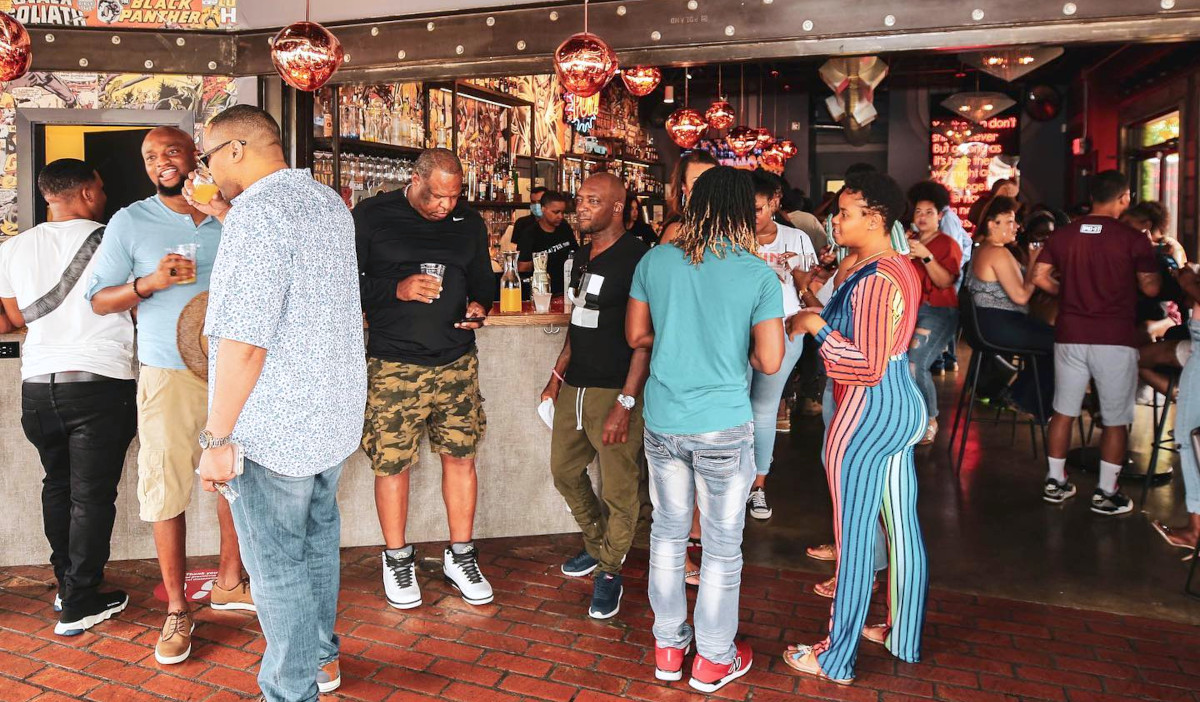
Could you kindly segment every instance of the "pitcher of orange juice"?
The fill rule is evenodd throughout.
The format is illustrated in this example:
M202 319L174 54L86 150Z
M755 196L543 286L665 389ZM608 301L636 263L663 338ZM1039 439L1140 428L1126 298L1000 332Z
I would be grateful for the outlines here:
M500 283L500 313L518 313L522 311L522 293L521 282L517 270L518 251L503 252L504 260L504 270Z

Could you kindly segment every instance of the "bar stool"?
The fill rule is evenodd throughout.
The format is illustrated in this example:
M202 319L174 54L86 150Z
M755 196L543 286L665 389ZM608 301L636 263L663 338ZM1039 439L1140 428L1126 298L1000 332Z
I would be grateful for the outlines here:
M966 380L960 393L949 443L949 451L954 452L954 440L959 431L960 420L964 420L956 460L952 459L952 464L957 472L961 467L971 423L981 423L998 424L1004 421L998 417L988 419L973 417L974 401L983 360L987 355L994 354L1018 358L1022 369L1027 363L1036 377L1038 373L1038 361L1050 362L1049 353L1031 350L998 346L987 341L979 327L976 307L971 293L959 295L959 306L963 335L972 350L972 354ZM1032 452L1037 457L1037 429L1040 429L1043 449L1048 447L1046 435L1046 417L1036 416L1029 420ZM1044 405L1040 384L1035 383L1039 415ZM1014 431L1016 420L1014 416Z
M1174 436L1163 438L1169 412L1174 401L1174 397L1181 375L1181 369L1169 367L1156 367L1158 371L1168 375L1169 379L1167 390L1160 410L1157 398L1158 393L1154 392L1152 405L1153 427L1153 434L1151 440L1151 452L1143 484L1140 503L1145 505L1147 494L1155 475L1161 449L1178 453Z

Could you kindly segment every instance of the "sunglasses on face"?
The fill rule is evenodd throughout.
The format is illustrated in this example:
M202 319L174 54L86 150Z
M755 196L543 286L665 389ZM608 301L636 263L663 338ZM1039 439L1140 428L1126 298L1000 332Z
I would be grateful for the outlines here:
M197 160L199 164L206 168L209 168L209 158L226 146L235 142L240 143L243 147L247 145L246 140L233 139L222 143L211 149L198 155Z

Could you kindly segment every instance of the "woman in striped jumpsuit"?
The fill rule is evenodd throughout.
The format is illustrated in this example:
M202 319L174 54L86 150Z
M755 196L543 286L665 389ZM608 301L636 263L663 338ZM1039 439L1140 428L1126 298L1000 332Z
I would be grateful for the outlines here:
M904 195L897 184L884 174L868 173L854 178L840 197L835 223L837 243L849 247L857 261L822 313L802 312L789 320L789 334L810 333L817 339L833 389L837 409L826 435L824 455L834 507L835 538L838 555L837 584L828 637L815 646L791 646L784 656L789 667L844 684L851 683L860 635L886 646L896 657L912 663L918 660L928 581L926 555L916 511L917 486L912 452L927 423L925 405L908 369L907 351L921 298L921 285L912 264L892 248L887 235L893 222L905 207ZM864 628L871 595L873 553L881 508L889 537L889 622Z

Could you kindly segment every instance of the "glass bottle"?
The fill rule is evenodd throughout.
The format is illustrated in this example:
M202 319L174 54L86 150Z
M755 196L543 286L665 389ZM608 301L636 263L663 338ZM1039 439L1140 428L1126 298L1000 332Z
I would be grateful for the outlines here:
M504 262L504 270L500 283L500 313L518 313L522 311L522 291L520 278L517 272L517 260L520 252L514 251L503 252Z

